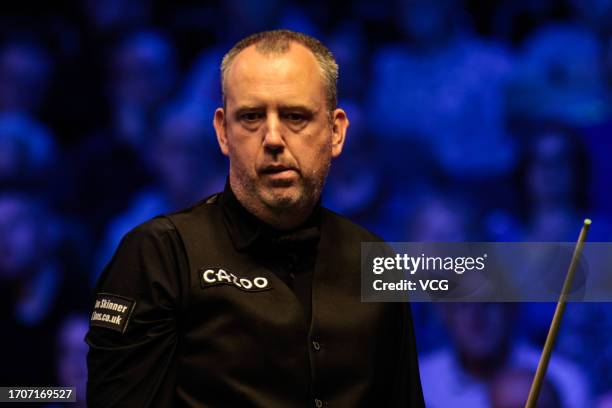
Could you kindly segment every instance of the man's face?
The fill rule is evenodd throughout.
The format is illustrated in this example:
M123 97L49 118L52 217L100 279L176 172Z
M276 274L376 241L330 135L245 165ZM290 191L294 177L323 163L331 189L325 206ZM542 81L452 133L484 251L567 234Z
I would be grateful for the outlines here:
M277 211L288 208L307 208L318 200L332 158L337 157L341 152L348 121L344 112L338 109L330 113L327 103L322 74L314 56L307 48L294 43L285 54L263 55L252 46L238 54L229 69L225 85L226 107L215 112L215 127L222 152L230 158L230 182L239 197L247 201L246 206Z

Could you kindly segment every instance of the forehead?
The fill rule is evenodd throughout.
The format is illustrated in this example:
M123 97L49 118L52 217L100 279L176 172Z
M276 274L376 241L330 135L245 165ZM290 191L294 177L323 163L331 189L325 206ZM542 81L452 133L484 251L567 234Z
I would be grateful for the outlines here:
M304 104L317 105L325 103L325 96L322 72L313 53L305 47L294 42L286 53L262 53L253 46L248 47L238 54L229 68L225 82L225 89L228 102L247 104L275 103L282 104Z

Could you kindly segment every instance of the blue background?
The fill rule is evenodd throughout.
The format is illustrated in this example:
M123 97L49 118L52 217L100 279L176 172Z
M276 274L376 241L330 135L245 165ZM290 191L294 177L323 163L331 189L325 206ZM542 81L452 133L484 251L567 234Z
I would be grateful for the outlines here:
M56 5L27 1L1 5L0 23L0 278L6 330L1 340L7 361L31 361L39 335L49 339L47 358L36 363L47 371L47 382L83 387L85 377L83 335L87 328L88 293L125 231L160 213L181 208L223 188L228 165L218 150L212 127L212 112L220 103L218 68L222 55L241 37L264 29L287 28L311 34L330 47L340 64L339 101L351 121L345 153L332 166L323 203L391 241L575 241L584 216L594 219L589 241L610 241L612 210L612 160L612 1L559 1L409 0L284 2L279 0L198 2L87 0ZM523 396L520 380L502 374L513 369L509 352L518 343L540 350L555 305L541 304L439 307L419 304L413 307L419 351L423 366L425 396L431 406L501 406L493 377ZM557 406L612 406L612 307L608 304L569 304L555 353L585 385L570 389L552 380ZM434 382L456 381L464 374L477 400L436 393ZM435 357L442 351L458 364L446 379L436 373ZM2 378L28 379L28 369L12 378L8 362ZM478 375L464 362L473 360L488 369ZM503 341L495 333L508 333Z

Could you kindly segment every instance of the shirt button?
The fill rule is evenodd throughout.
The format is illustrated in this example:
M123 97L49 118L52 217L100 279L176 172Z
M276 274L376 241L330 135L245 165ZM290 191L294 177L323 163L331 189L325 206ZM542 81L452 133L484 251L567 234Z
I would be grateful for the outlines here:
M322 400L318 399L315 399L314 402L315 402L315 406L318 408L319 408L323 407L323 403Z
M312 345L314 349L314 350L319 351L321 347L319 342L315 341L312 341Z

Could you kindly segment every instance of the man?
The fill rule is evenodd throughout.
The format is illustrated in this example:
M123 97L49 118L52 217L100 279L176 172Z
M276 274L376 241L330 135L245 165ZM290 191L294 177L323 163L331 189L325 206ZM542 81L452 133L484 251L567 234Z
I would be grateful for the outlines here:
M281 30L256 34L239 42L224 58L221 66L224 107L216 110L213 122L220 147L231 163L226 190L185 211L150 221L129 232L98 283L96 301L87 340L90 345L88 395L89 407L134 406L296 407L423 406L411 317L407 304L360 303L360 242L379 241L375 236L320 206L321 190L332 159L341 154L349 121L344 111L336 107L337 66L330 52L318 41L302 34Z

